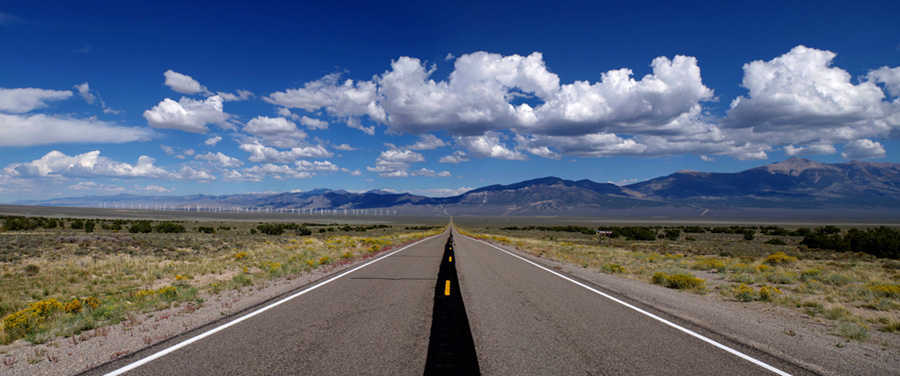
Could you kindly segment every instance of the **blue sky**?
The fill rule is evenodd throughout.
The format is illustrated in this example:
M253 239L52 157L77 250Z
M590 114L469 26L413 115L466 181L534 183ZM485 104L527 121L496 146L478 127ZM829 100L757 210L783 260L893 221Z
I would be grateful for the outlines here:
M97 2L87 3L31 1L0 4L0 202L67 196L120 194L210 194L302 190L323 187L355 191L386 189L440 197L487 185L550 176L626 184L686 169L731 172L799 156L826 162L861 160L900 163L900 67L900 5L895 2L761 2L757 3L595 2L416 2L323 4L216 2Z

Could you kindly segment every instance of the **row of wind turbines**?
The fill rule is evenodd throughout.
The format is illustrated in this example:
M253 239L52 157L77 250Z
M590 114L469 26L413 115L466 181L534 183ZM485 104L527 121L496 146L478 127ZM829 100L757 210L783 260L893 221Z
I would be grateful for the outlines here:
M97 207L105 209L118 209L141 210L203 212L226 213L289 213L299 215L330 215L335 216L339 215L350 216L397 216L397 210L381 209L346 209L302 208L240 207L234 206L230 207L201 205L197 204L192 205L186 204L179 205L166 203L162 204L154 204L114 203L110 204L106 202L101 202Z

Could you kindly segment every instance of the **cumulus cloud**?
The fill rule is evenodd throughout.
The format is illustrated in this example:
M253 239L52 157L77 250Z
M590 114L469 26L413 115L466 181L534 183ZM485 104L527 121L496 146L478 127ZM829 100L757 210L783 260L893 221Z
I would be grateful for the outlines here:
M456 143L467 150L469 154L477 158L492 158L512 160L528 160L527 156L515 150L510 149L504 145L500 139L500 134L496 132L488 132L483 135L477 136L460 136L456 137Z
M349 79L340 82L340 74L330 74L318 80L306 83L303 88L291 89L281 92L275 92L264 98L267 102L288 108L299 108L309 112L313 112L322 109L332 116L345 119L349 126L363 130L369 129L360 125L358 117L366 116L378 122L386 122L386 115L383 108L378 105L377 85L370 81L355 82Z
M392 131L424 135L422 142L407 149L429 150L424 138L439 130L449 133L469 157L526 160L525 153L554 159L566 155L589 157L678 155L729 156L740 160L766 159L771 151L781 148L788 154L800 155L835 152L829 145L896 135L900 130L900 67L880 67L855 80L846 71L833 65L835 53L799 45L779 57L745 63L742 85L749 92L731 101L724 117L713 116L707 107L718 100L712 90L703 83L698 59L690 56L657 57L650 62L651 73L636 78L629 67L601 72L597 82L580 80L564 83L547 65L539 51L526 56L477 52L451 58L455 66L446 79L435 79L436 66L405 55L391 62L389 69L367 81L340 80L337 73L306 84L301 88L272 93L266 99L294 117L287 108L294 108L335 118L373 135L376 127L362 125L365 118L388 127ZM445 164L463 161L461 154L440 158ZM504 138L518 136L515 149L504 144Z
M832 154L836 153L836 149L833 145L827 144L820 144L816 145L812 145L796 147L793 145L788 145L784 147L784 151L785 155L790 156L819 155L823 155Z
M277 180L296 179L304 179L316 176L318 172L333 172L342 170L339 167L327 161L298 161L293 165L266 163L261 165L257 165L240 170L229 170L224 177L228 180L239 181L260 181L266 177L270 177Z
M345 144L334 145L331 147L337 150L346 151L350 151L359 150L353 147L348 144L344 143Z
M411 163L424 162L425 160L422 154L410 150L390 149L391 150L382 151L377 159L374 167L366 167L369 172L377 172L382 177L409 177L408 169Z
M147 186L142 188L143 191L159 193L170 193L174 192L174 188L166 188L161 186L155 185L149 185Z
M406 147L407 149L418 150L431 150L440 147L448 146L448 143L431 134L426 134L419 136L419 140L414 144Z
M54 150L37 160L26 163L16 163L8 165L4 170L5 175L16 177L89 177L182 179L212 180L216 178L208 174L202 175L185 166L188 170L183 169L179 172L173 172L154 165L156 159L141 155L135 165L116 161L100 156L100 151L93 151L72 156Z
M626 139L611 133L595 133L576 137L560 136L549 136L535 135L527 136L517 135L516 140L519 148L527 151L533 154L548 158L558 158L558 154L549 149L552 147L563 154L585 157L597 157L618 156L641 155L647 151L648 146L637 142L633 139Z
M143 115L151 127L165 129L175 129L195 133L205 133L209 130L206 124L216 124L224 128L228 128L226 120L231 116L223 112L223 99L217 95L201 100L196 100L188 98L181 98L179 102L167 98L152 108L145 111Z
M340 171L340 168L329 161L313 161L299 160L294 163L296 171L319 172L333 172Z
M306 116L302 116L299 121L303 125L312 130L320 129L327 129L329 124L326 122L318 119L312 118Z
M217 137L212 137L204 141L204 144L210 147L213 147L217 145L217 143L221 141L222 139L222 137L216 136Z
M215 153L209 152L205 154L199 154L194 157L196 159L209 161L219 166L224 167L238 167L244 164L239 159L226 155L220 152Z
M143 128L124 127L111 122L100 121L93 118L87 119L80 119L39 114L30 115L12 115L0 114L0 146L28 146L64 143L123 143L149 139L153 136L153 131Z
M417 189L415 193L431 197L446 197L457 196L463 194L467 192L476 189L471 187L462 187L454 189L448 188L426 189Z
M462 162L466 162L470 160L466 153L462 151L456 150L453 154L442 157L439 159L439 163L446 163L457 164Z
M186 94L209 93L206 87L200 84L198 81L187 75L175 72L171 69L164 72L165 82L164 84L174 91L180 93Z
M49 90L34 88L13 88L15 89L0 88L0 111L11 113L25 113L30 111L48 106L47 102L64 100L73 96L72 91L56 90Z
M359 169L355 170L351 170L347 168L341 168L341 171L348 174L352 176L359 176L361 175L361 171Z
M739 97L732 101L727 118L723 119L722 125L729 128L750 128L756 137L765 139L770 143L816 143L829 144L859 139L865 137L886 136L893 127L900 126L900 119L891 118L891 112L896 113L897 108L884 101L884 93L875 82L885 82L890 90L892 80L889 69L883 69L870 73L870 80L853 85L849 72L831 65L837 54L829 51L797 46L787 53L768 61L755 61L744 65L744 77L742 86L749 90L749 97Z
M262 116L258 116L247 123L243 128L244 131L250 134L261 138L265 144L272 145L278 147L293 147L298 145L300 140L306 139L307 134L298 128L295 123L283 117L273 118Z
M434 177L452 177L451 173L448 171L443 171L439 172L431 170L424 168L420 168L422 169L412 171L411 173L413 176Z
M237 90L236 95L235 93L219 92L216 93L217 95L222 97L225 102L238 101L242 101L250 99L256 96L252 92L245 90Z
M300 159L330 158L333 154L327 150L324 146L320 145L301 147L296 147L289 150L283 151L271 147L265 146L258 142L246 143L240 145L240 149L250 153L249 161L254 162L290 163Z
M73 86L79 93L84 100L89 104L93 104L96 98L90 91L89 84L87 82L80 84Z
M886 155L886 151L880 143L867 139L861 139L848 142L844 145L842 155L846 159L866 159L881 158Z

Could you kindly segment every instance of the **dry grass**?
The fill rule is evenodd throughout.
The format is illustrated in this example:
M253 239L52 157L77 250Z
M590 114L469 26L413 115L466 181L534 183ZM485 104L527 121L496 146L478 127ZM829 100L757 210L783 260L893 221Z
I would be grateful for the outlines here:
M441 231L406 230L400 226L367 231L341 231L339 226L321 227L328 230L308 236L249 234L255 223L184 223L189 232L178 234L125 234L102 230L87 235L82 231L57 229L22 232L0 232L0 252L4 261L0 262L0 319L0 345L22 338L34 342L42 342L53 336L69 336L91 329L124 321L129 312L158 310L187 301L198 300L200 293L242 288L258 282L320 269L329 269L362 258L370 257L378 251ZM59 308L30 315L32 305L51 300L60 304ZM198 233L195 228L204 225L220 229L214 234ZM15 323L7 317L19 317ZM94 307L88 301L100 303Z
M867 339L869 327L890 333L897 331L900 311L900 261L880 259L867 255L808 250L798 244L800 237L782 237L787 246L765 244L772 237L758 236L750 242L735 234L686 234L680 240L628 241L620 238L599 242L596 237L577 233L564 233L548 231L509 231L493 228L468 229L473 236L515 247L521 251L551 260L572 264L649 283L655 283L674 288L684 288L689 291L715 294L725 300L776 304L794 308L820 320L828 320L835 328L835 333L856 340ZM691 270L703 272L697 284L672 283L676 279L687 281Z

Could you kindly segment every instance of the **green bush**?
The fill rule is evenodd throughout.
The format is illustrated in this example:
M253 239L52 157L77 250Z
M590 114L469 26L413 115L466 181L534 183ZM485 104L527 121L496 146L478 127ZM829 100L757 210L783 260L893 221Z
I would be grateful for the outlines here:
M280 235L284 233L284 226L279 224L262 224L255 227L262 233L268 235Z
M213 227L200 226L197 228L198 232L208 234L214 234L215 232L215 228Z
M149 233L153 231L153 228L150 221L144 220L140 220L142 221L137 221L133 222L129 228L129 233Z
M766 241L765 244L774 245L781 245L779 246L787 245L787 243L781 239L775 238L773 238Z
M84 222L84 229L86 233L92 233L94 230L95 226L95 222L92 220L88 220Z
M186 231L184 226L177 224L169 222L164 222L152 228L154 231L160 233L183 233Z

